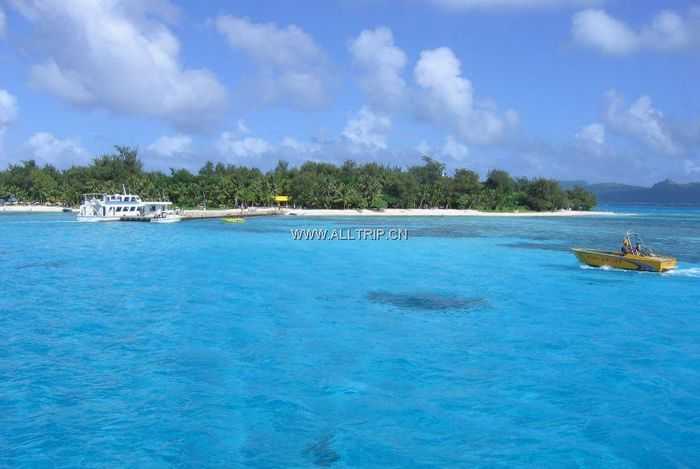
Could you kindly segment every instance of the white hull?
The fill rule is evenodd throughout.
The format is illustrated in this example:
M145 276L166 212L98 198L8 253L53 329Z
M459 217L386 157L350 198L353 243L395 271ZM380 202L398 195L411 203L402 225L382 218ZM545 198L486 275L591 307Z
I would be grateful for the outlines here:
M82 201L77 218L79 222L137 221L161 223L174 223L180 221L181 217L171 207L173 203L164 201L143 201L138 195L127 194L125 190L123 194L109 194L103 193L85 194L81 196Z
M108 222L119 221L121 217L114 217L92 216L78 216L77 219L78 222Z
M155 218L151 219L151 223L167 224L180 222L183 218L181 216L173 215L171 216Z

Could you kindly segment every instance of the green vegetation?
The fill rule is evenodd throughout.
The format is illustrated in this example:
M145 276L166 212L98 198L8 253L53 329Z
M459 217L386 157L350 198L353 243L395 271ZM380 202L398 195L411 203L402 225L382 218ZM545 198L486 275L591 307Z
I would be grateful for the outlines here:
M564 191L556 181L543 179L529 180L522 178L514 179L506 171L492 170L485 181L480 181L477 173L464 169L457 169L453 176L448 176L442 163L426 157L423 165L403 169L384 166L373 163L359 165L349 160L341 166L324 163L309 162L291 169L286 162L280 162L274 170L264 173L258 169L207 162L195 175L184 169L171 169L170 174L144 171L135 149L117 146L115 154L98 157L88 167L75 167L62 171L49 166L39 167L33 160L11 166L0 174L0 194L15 194L20 201L72 205L79 204L80 194L95 192L120 193L123 184L132 192L150 200L165 197L184 209L205 204L209 207L236 207L242 205L271 205L273 195L288 194L295 206L309 208L453 208L495 211L518 210L555 210L565 208L589 210L596 204L595 196L580 188Z

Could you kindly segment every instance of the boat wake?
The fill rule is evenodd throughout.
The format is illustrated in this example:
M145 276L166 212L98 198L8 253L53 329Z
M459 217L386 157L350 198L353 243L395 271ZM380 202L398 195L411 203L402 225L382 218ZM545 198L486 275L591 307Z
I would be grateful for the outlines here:
M662 275L672 276L685 277L700 278L700 267L696 267L692 268L678 269L666 272Z
M591 266L583 264L582 263L579 267L584 270L597 270L612 271L631 272L628 270L623 269L619 269L606 265L605 265L598 267Z
M676 269L660 273L661 276L681 277L700 278L700 267L688 268ZM660 274L655 272L638 271L619 269L609 266L594 267L586 265L580 265L580 268L586 270L599 270L621 272L634 274Z

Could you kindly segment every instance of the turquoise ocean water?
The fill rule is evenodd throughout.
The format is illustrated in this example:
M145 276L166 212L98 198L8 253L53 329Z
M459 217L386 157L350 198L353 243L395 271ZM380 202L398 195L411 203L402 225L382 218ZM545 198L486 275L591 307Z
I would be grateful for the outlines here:
M253 219L242 225L227 225L215 220L163 225L137 223L79 224L69 215L0 215L0 467L691 467L698 464L700 439L700 209L614 207L638 215L586 218L307 219L288 217ZM664 275L581 268L568 247L617 247L626 229L638 230L657 250L681 259L679 271ZM289 229L302 228L407 228L408 241L292 241Z

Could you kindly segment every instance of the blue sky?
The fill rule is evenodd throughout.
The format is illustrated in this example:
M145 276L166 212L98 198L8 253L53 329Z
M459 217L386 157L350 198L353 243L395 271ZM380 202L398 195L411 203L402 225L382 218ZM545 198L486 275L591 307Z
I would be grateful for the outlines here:
M666 177L681 181L700 180L700 3L681 1L588 0L331 0L320 2L255 1L93 0L0 0L0 167L30 158L62 168L85 162L119 144L137 146L148 168L186 167L195 170L206 160L271 168L280 158L295 164L305 160L339 162L350 159L400 165L415 164L424 153L445 162L449 168L466 167L484 173L493 168L504 168L516 175L650 184Z

